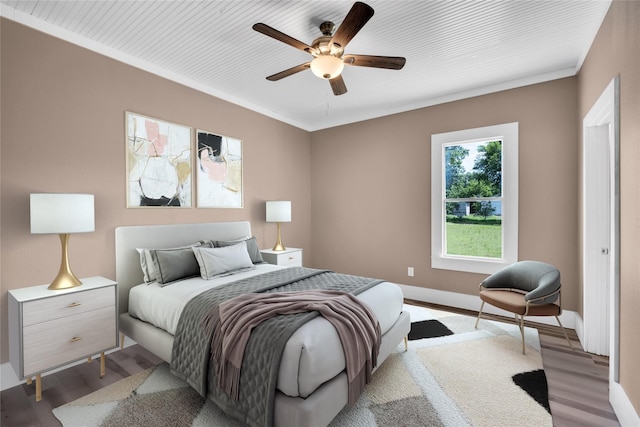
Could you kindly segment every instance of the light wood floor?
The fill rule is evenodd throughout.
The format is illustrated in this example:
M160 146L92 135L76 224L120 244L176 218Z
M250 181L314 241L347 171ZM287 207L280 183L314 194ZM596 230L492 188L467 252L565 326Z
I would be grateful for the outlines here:
M538 328L541 343L543 363L549 386L549 397L554 427L603 427L620 425L608 401L608 359L592 355L583 351L573 330L568 330L575 350L570 349L558 327L527 323L527 326ZM106 377L99 379L99 363L95 361L89 364L85 363L43 377L43 399L35 403L35 386L23 384L1 392L0 397L1 418L0 425L4 427L38 427L61 426L52 413L52 409L162 362L159 358L137 345L107 355ZM411 301L407 301L413 304L453 311L473 316L477 313ZM493 320L506 320L497 316L486 315Z

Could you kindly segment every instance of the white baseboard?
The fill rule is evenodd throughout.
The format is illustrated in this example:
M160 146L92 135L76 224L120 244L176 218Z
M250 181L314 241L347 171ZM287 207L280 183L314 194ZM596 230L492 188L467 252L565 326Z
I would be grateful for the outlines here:
M0 364L0 390L5 390L27 382L25 380L20 380L10 363ZM42 378L50 374L61 371L70 367L78 365L82 363L87 363L86 359L84 359L42 373ZM127 338L125 341L125 348L136 343ZM117 347L104 353L109 354L120 350L120 347ZM94 363L99 363L99 360L94 360Z
M463 309L478 311L482 302L479 296L459 293L406 285L400 285L405 298ZM577 323L582 322L577 312L567 310L563 310L560 320L565 328L576 329ZM504 316L510 318L514 318L514 314L486 304L482 312ZM527 321L557 326L556 318L550 317L526 317Z
M620 384L610 380L609 385L610 390L609 395L609 400L622 427L635 427L640 426L640 416L635 410L626 393Z
M5 390L11 388L20 384L24 382L24 381L19 380L17 376L10 363L4 363L0 365L0 389Z

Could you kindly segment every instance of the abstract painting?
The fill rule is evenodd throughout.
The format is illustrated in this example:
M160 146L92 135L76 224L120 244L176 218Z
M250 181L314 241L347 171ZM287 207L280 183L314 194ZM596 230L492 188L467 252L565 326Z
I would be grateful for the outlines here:
M191 128L132 113L126 112L127 179L127 207L192 207L192 175Z
M242 144L241 140L204 131L197 129L197 207L228 208L243 208L242 178Z

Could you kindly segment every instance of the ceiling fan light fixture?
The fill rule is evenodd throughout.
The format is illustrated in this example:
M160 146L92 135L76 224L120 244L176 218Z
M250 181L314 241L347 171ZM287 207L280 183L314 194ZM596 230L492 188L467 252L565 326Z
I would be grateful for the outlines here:
M321 55L314 58L311 62L310 67L313 73L318 77L324 79L332 79L340 75L344 68L343 60L335 56L329 55Z

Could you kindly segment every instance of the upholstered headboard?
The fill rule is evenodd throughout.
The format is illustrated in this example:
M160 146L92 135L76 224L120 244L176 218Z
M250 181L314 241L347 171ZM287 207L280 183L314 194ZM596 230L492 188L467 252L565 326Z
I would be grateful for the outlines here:
M156 225L138 226L125 226L116 228L115 232L116 264L116 279L118 283L119 297L119 313L128 312L128 298L130 288L144 281L137 248L152 248L159 249L187 245L199 240L234 240L251 236L251 227L249 221L239 221L237 222L201 223L193 224Z

